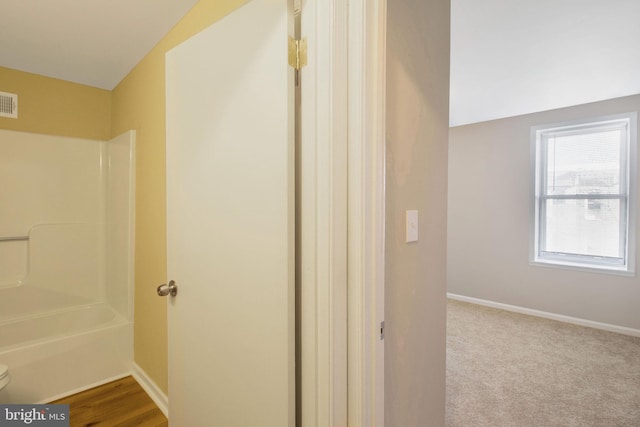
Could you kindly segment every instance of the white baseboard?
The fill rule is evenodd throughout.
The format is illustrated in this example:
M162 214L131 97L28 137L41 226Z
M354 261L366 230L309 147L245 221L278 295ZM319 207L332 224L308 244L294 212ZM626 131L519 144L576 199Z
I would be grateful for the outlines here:
M631 336L640 337L640 330L636 329L592 321L558 314L541 311L517 306L511 305L470 297L449 293L446 294L449 299L481 305L513 312L554 320L577 325L584 326L617 333Z
M168 397L145 372L140 366L133 362L132 367L132 375L135 379L155 403L164 415L168 418Z

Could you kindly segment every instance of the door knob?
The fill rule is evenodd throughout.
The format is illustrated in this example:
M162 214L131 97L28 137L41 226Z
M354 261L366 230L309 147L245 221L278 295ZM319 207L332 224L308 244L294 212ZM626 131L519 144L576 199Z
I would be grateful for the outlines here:
M158 286L157 289L157 294L160 296L165 296L170 295L174 298L177 294L177 290L178 292L177 286L173 280L172 280L167 284L163 284Z

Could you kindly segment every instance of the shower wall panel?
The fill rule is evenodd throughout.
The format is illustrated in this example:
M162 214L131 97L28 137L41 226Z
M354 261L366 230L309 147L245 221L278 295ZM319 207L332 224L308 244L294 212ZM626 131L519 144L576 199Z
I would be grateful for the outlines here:
M35 286L48 288L57 287L66 281L68 293L93 299L102 298L104 280L105 198L106 179L103 169L105 143L97 141L0 130L0 238L29 236L31 240L0 241L0 288L30 282Z

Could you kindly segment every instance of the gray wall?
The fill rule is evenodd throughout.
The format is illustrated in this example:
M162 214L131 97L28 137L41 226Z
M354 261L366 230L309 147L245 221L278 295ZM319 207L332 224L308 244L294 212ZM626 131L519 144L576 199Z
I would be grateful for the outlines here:
M449 38L450 0L395 0L388 2L387 65L387 120L386 239L386 298L385 425L392 427L445 426L446 244L447 170L447 152L449 96ZM405 244L404 217L407 209L419 209L419 242Z
M619 326L640 329L640 282L637 277L628 277L529 265L530 175L530 128L535 125L635 111L640 111L640 95L481 123L451 128L449 147L448 277L448 291L452 293Z

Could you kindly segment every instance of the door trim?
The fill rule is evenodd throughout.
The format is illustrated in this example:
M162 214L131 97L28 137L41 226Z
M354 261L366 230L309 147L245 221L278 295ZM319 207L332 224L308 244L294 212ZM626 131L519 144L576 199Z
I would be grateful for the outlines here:
M301 366L299 419L303 427L322 427L345 426L347 422L347 142L348 130L346 93L347 87L347 4L342 0L308 0L302 10L301 22L302 36L308 39L308 64L301 72L302 95L301 112L300 194L300 286L300 335Z
M386 47L386 0L350 0L349 5L349 78L348 83L349 115L349 182L349 236L348 269L349 273L348 322L348 402L349 426L372 426L380 427L384 425L384 343L381 332L381 325L384 320L385 230L385 127Z
M300 419L303 427L360 426L384 426L384 343L379 337L379 325L384 317L384 255L385 95L386 0L309 0L302 11L302 36L308 39L308 66L302 70L302 83L301 214L301 313L300 326L301 348Z

